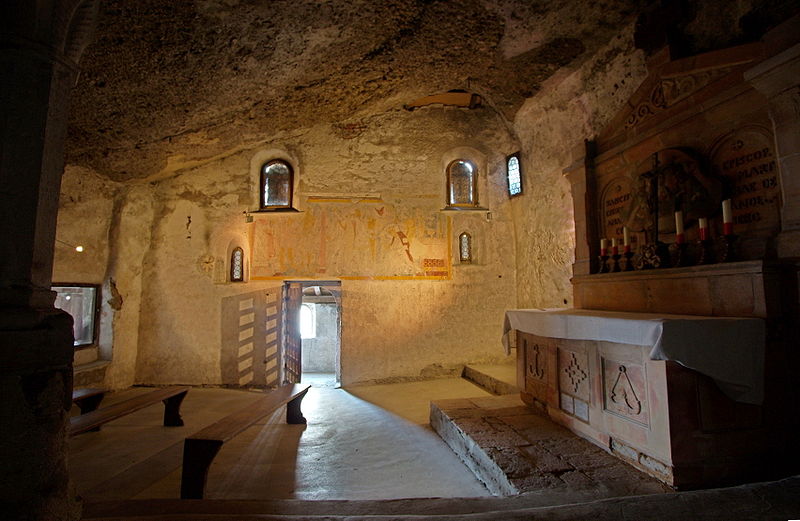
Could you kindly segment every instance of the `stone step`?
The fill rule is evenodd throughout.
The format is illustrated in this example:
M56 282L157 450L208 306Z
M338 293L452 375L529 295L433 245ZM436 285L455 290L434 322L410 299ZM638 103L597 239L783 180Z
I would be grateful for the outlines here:
M504 365L468 365L464 367L462 377L472 382L487 391L495 395L518 394L519 390L515 382L516 378L516 365L502 364Z
M599 499L610 497L671 492L670 488L543 416L524 404L517 394L491 397L442 400L431 402L430 425L494 495L507 495L546 490L561 490L572 493L583 492L585 498Z
M589 519L596 521L615 521L619 519L646 519L650 521L672 521L679 519L706 521L735 518L756 521L782 519L797 519L800 493L800 476L774 482L753 484L728 488L642 496L630 496L539 507L528 498L536 494L505 498L388 500L376 501L302 501L296 500L264 501L147 499L85 504L83 519L87 521L258 521L281 520L375 521L404 521L424 519L451 521L467 519L479 521L546 519L550 521Z

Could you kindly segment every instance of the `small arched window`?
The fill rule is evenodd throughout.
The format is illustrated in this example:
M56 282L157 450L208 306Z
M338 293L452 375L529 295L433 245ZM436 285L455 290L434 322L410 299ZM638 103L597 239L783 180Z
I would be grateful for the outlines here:
M231 282L244 282L244 253L242 247L236 247L231 254L230 277Z
M472 238L470 234L466 232L464 232L459 235L459 257L461 263L472 263Z
M451 207L474 207L478 205L477 182L477 169L473 163L464 159L456 159L449 164L447 168L447 205Z
M510 198L511 197L518 195L522 193L522 183L519 157L519 153L516 153L508 156L506 165L507 169L508 190Z
M292 207L293 173L293 169L289 163L280 159L274 159L264 164L261 169L260 196L260 208L264 210L290 208Z

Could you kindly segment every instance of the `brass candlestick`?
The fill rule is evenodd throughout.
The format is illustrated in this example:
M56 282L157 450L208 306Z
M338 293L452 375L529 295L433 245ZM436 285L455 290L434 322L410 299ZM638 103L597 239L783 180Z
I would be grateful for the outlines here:
M686 251L687 247L686 243L682 242L676 242L673 247L672 266L679 267L688 266L689 264Z
M623 254L625 258L625 267L624 271L633 271L634 269L633 262L633 258L634 254L630 250L626 250Z
M736 260L735 251L735 244L738 239L738 235L734 234L723 234L722 248L720 254L720 262L732 262Z
M600 265L598 273L607 273L609 272L608 265L609 256L606 254L601 254L599 257L600 261Z
M697 264L702 265L707 264L711 264L715 263L715 257L713 245L713 241L710 239L702 239L698 241L699 249L699 256Z
M620 272L621 270L619 261L621 257L621 255L617 253L616 253L612 255L613 263L612 262L611 272Z

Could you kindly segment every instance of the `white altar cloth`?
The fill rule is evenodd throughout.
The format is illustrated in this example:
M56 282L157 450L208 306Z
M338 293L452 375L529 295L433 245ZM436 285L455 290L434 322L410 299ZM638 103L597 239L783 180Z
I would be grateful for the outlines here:
M725 394L735 401L760 405L763 400L763 386L765 339L765 325L762 319L653 314L579 309L521 309L506 311L502 339L507 354L510 354L509 334L512 329L545 337L581 340L594 340L646 346L650 348L649 359L654 360L670 360L711 377Z

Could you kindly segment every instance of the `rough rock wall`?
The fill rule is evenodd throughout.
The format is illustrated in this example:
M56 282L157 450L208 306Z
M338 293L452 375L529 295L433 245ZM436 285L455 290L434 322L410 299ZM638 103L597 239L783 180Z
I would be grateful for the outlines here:
M150 247L150 230L152 219L152 196L148 187L143 184L124 186L106 179L87 169L67 166L62 181L57 236L62 242L56 243L53 277L54 283L78 283L97 284L101 286L101 296L97 345L100 359L113 361L106 372L104 385L116 389L128 387L135 382L135 367L138 348L139 312L143 255ZM75 252L73 246L81 244L85 249L82 253Z
M611 41L578 69L562 71L551 79L540 94L528 100L516 116L514 126L522 146L522 163L525 195L513 201L516 243L518 303L520 307L568 307L572 304L571 265L574 259L574 228L573 207L569 184L561 171L584 153L584 139L590 139L606 125L645 78L646 70L643 53L632 46L632 27Z
M424 223L447 223L448 277L427 277L425 272L395 277L359 277L345 272L342 283L342 369L343 384L453 374L465 362L496 361L504 356L498 342L503 310L516 305L513 231L504 175L504 156L518 148L503 122L490 109L464 110L435 107L414 111L391 111L351 125L322 125L282 136L254 150L245 151L166 179L129 186L108 203L108 194L93 191L108 214L109 259L107 270L91 281L105 281L106 300L112 297L108 281L113 278L122 306L113 315L113 363L107 377L107 385L187 383L192 384L221 384L220 354L223 324L222 301L229 297L256 291L275 291L285 278L340 278L334 258L325 273L307 273L288 260L280 266L262 262L262 268L287 274L254 278L249 264L255 259L269 259L257 237L267 226L296 219L310 221L310 229L318 228L319 209L339 204L308 201L320 195L374 194L383 204L352 215L346 226L367 230L368 213L385 208L399 212L398 229L412 242L434 241ZM298 180L295 195L300 212L293 215L256 215L255 223L246 223L242 211L255 208L258 186L251 170L253 157L266 150L282 151L296 162ZM481 171L479 202L490 211L442 212L445 200L444 167L449 157L471 152ZM230 251L237 245L244 247L250 279L244 283L226 283ZM398 252L388 248L360 252L379 273L391 273ZM467 229L474 238L474 263L458 265L456 236ZM315 252L316 244L302 245L317 238L293 235L279 238L278 244L292 243ZM394 228L376 236L397 249L402 243ZM78 230L81 222L65 210L61 226ZM61 262L58 269L64 274L79 266ZM101 337L108 339L110 330L105 320ZM332 230L330 241L335 246L339 233Z

